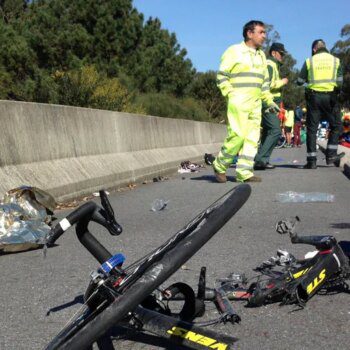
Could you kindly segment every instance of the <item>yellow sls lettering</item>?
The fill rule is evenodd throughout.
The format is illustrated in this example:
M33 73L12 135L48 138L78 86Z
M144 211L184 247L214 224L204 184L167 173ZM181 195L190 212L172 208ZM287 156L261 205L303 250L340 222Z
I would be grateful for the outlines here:
M226 350L227 349L227 345L222 343L215 343L217 344L213 344L213 345L209 347L212 349L222 350Z
M293 275L294 278L296 279L305 274L309 269L310 268L303 270L302 270L294 274Z
M205 346L209 346L216 342L214 339L200 335L190 331L190 332L187 333L185 339L187 339L194 342Z
M167 330L167 333L172 335L181 337L182 338L193 342L199 344L209 347L211 349L224 350L228 349L226 344L217 342L216 340L202 335L188 330L180 327L172 327L171 329Z
M320 273L318 277L315 277L314 281L310 283L307 287L307 293L310 294L311 294L314 289L325 279L326 275L326 271L324 268Z
M187 332L188 331L184 329L179 327L171 327L173 328L169 330L166 332L172 335L178 336L183 338L184 336Z

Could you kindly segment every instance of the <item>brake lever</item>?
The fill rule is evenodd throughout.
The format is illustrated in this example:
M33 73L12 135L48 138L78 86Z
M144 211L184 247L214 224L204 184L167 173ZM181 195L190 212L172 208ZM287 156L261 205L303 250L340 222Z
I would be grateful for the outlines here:
M109 231L111 235L118 235L122 233L122 229L121 225L119 225L115 218L114 210L113 209L108 199L106 191L102 190L99 191L101 203L103 210L100 210L100 214L103 216L107 223L106 227Z

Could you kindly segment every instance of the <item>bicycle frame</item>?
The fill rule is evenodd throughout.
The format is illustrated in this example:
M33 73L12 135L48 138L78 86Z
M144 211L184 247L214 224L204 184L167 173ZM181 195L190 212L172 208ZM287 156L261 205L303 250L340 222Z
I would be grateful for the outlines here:
M68 339L64 339L64 349L80 349L87 347L106 332L112 326L117 324L121 321L135 315L146 322L143 326L147 327L147 323L154 318L154 311L145 309L139 306L145 298L177 270L205 244L232 216L246 201L250 193L250 185L240 185L223 196L189 223L161 246L137 262L138 266L134 267L131 273L127 273L119 266L114 266L111 270L111 276L119 276L119 282L113 285L113 292L111 304L82 327ZM159 335L167 337L174 341L191 347L195 349L230 349L230 344L236 342L236 338L224 336L214 332L195 327L192 323L188 323L163 315L156 313L165 326L156 328L161 330ZM96 204L86 204L84 220L77 220L77 215L70 214L74 220L70 220L70 216L60 222L58 229L54 229L48 240L51 245L67 229L76 222L77 237L81 242L98 261L102 263L111 258L111 254L92 235L87 228L90 220L100 223L111 231L110 224L116 226L117 222L110 219L105 207L109 205L108 200L102 211ZM52 342L47 349L61 349L60 343ZM215 210L220 207L222 209L219 215L212 215ZM120 227L118 233L122 232Z

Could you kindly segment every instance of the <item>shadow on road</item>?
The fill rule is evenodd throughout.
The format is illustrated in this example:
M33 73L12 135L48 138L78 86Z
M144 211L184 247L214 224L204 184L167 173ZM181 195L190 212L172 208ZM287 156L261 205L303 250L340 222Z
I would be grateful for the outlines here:
M276 168L289 168L300 169L304 170L303 168L304 164L283 164L277 165L279 164L274 164ZM318 168L327 168L330 166L322 165L317 165Z
M113 327L108 333L97 342L97 348L100 350L113 350L118 349L113 345L113 341L119 341L118 347L125 348L122 343L124 341L131 341L144 344L145 345L155 346L163 349L172 350L188 350L189 348L184 346L176 345L168 340L152 335L141 332L138 332L134 330L129 330L125 328L121 327Z
M84 304L84 299L83 295L78 295L71 301L57 306L52 308L47 311L46 316L49 316L51 313L60 311L62 310L70 307L77 304Z
M330 227L340 229L350 229L350 223L332 223L331 222Z
M218 183L214 175L202 175L204 176L195 177L191 177L191 180L204 181L215 183ZM233 176L227 176L227 181L233 182L237 182L235 177Z

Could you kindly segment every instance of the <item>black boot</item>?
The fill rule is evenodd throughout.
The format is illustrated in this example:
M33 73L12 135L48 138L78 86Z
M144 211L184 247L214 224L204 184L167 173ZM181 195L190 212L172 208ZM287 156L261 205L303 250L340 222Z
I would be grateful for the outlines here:
M303 169L317 169L316 160L307 160L307 162L303 167Z
M332 164L336 164L338 167L337 163L340 163L341 157L342 159L345 155L345 153L343 152L339 153L341 154L337 154L330 156L326 157L326 164L328 165Z

